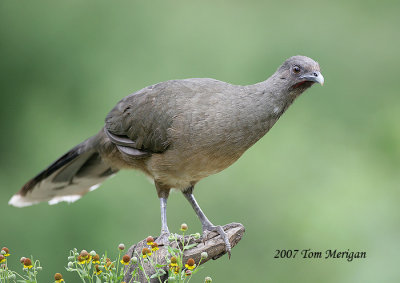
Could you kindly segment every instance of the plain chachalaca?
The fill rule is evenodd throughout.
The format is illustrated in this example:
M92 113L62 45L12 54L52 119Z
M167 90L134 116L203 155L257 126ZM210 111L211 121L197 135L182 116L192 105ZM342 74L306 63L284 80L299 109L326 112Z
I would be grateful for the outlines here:
M106 179L121 169L138 169L154 180L161 207L161 234L157 241L164 245L168 240L169 231L167 226L166 205L171 188L180 189L194 209L202 224L204 238L211 231L219 232L226 244L226 249L230 254L230 245L224 230L210 222L197 203L193 195L193 190L196 183L207 176L217 173L231 165L250 147L266 134L279 118L299 95L315 83L323 84L324 79L320 72L319 64L310 58L302 56L293 56L285 61L270 78L257 84L245 86L234 85L213 79L205 78L197 78L167 81L144 88L122 99L106 117L105 126L94 136L76 146L24 185L20 191L11 198L9 204L20 207L47 201L52 205L62 201L72 202L96 188Z

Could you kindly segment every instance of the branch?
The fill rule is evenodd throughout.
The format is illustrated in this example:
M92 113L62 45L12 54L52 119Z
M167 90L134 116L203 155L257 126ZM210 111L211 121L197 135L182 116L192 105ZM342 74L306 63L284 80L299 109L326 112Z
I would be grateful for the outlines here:
M190 242L187 244L198 243L196 247L184 251L183 256L183 264L190 258L193 258L196 264L200 262L202 252L207 252L208 256L206 259L201 260L201 265L211 259L218 259L226 253L225 248L225 244L220 235L215 232L209 234L208 240L203 243L202 239L193 240L193 237L185 236L185 246L190 237ZM232 248L240 241L244 233L245 229L243 225L239 223L231 223L224 226L223 227L228 236ZM162 265L167 265L163 268L166 273L161 278L162 283L168 279L168 268L166 259L170 257L166 246L159 246L159 249L154 256L152 260ZM140 261L142 253L142 248L147 247L146 239L145 239L130 247L127 253L131 257L136 256ZM148 263L142 263L145 272L138 271L139 282L148 282L146 275L149 279L155 272L154 268ZM138 264L134 264L126 268L124 280L126 282L130 282L132 272L137 268ZM160 282L158 278L151 278L150 282ZM177 246L175 242L171 242L170 246L176 248Z

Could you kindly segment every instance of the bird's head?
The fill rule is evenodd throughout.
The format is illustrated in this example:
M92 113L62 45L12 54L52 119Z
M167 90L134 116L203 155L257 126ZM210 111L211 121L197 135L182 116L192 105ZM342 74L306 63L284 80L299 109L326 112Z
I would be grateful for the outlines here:
M298 56L289 57L278 69L275 74L275 83L280 85L284 87L291 95L297 96L316 83L324 84L324 78L321 74L319 64L311 58L304 56Z

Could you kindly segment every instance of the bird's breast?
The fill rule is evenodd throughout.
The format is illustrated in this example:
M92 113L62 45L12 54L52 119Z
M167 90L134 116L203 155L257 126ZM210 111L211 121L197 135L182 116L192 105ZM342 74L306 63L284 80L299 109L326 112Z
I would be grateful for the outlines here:
M150 171L156 181L177 189L185 189L193 185L205 177L218 173L228 167L236 161L240 156L239 152L235 152L230 154L225 154L217 153L211 150L198 150L194 149L190 150L177 150L171 149L162 154L155 154L148 160L147 165L148 171Z

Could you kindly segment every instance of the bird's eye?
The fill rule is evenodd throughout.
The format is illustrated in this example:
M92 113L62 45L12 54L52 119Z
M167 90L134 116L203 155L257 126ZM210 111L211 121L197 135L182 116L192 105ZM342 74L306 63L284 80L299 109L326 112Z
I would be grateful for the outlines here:
M292 69L295 74L298 74L300 71L300 67L296 65L292 68Z

